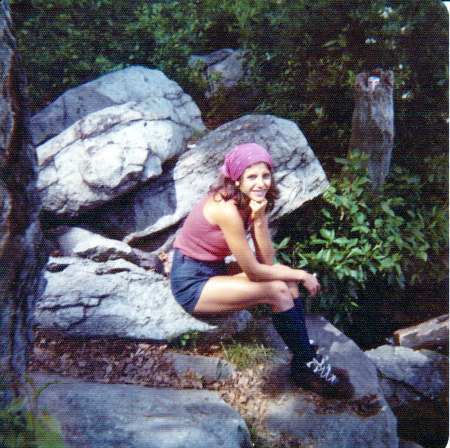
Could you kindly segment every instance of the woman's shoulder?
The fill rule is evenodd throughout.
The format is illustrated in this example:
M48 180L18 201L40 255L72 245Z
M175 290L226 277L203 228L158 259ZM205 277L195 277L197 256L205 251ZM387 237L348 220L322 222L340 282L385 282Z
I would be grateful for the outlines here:
M205 204L204 209L204 215L207 220L212 224L217 224L223 220L228 218L231 219L235 217L240 217L240 215L235 202L233 199L226 200L222 198L220 194L212 194L208 199Z

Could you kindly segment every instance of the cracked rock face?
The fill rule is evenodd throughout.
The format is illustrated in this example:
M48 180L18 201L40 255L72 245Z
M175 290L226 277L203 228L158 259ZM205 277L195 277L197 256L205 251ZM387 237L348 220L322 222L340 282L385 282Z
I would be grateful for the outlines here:
M187 149L186 142L195 132L204 130L197 108L190 98L174 83L157 71L136 67L111 74L66 93L38 117L33 117L33 137L43 140L59 130L60 134L37 147L40 171L38 184L46 214L47 234L54 232L54 253L63 257L51 259L46 272L47 285L36 310L36 325L42 329L58 329L73 335L126 337L140 339L167 339L190 331L208 331L212 336L217 328L231 334L244 329L250 317L248 312L236 313L221 319L215 317L204 322L187 315L173 298L168 281L154 257L170 249L170 241L183 219L216 180L225 154L235 145L250 141L261 144L270 151L274 161L274 171L281 195L271 217L272 221L297 209L305 202L321 194L328 186L326 175L301 131L295 123L269 115L248 115L219 127L199 139ZM58 224L62 221L73 228L59 231ZM154 252L147 257L135 247ZM38 128L44 131L45 136L36 137Z
M214 333L215 327L207 322L195 319L184 311L177 303L171 294L169 281L162 275L145 269L123 259L110 260L101 263L86 259L70 257L50 257L45 276L47 283L45 290L36 306L35 319L37 327L62 331L70 335L113 337L121 337L146 340L165 340L190 331L208 331ZM239 320L232 313L226 317L238 326ZM227 326L225 322L221 324L221 332ZM248 311L247 322L250 318Z
M194 129L201 132L205 130L201 117L200 111L189 95L185 94L179 85L165 76L161 71L138 66L134 66L108 74L66 92L50 105L31 118L31 133L34 145L38 146L53 137L59 134L77 121L92 113L111 106L150 99L166 104L165 108L170 111L175 122L188 124Z
M62 377L61 381L44 391L40 399L50 413L60 421L68 447L103 448L126 446L136 448L163 448L167 447L202 448L222 447L227 448L248 448L252 446L249 432L243 419L236 410L221 400L217 394L210 391L176 390L168 389L162 390L139 386L86 383ZM41 383L52 381L53 377L39 377Z
M204 97L209 98L215 94L220 87L228 89L237 85L244 75L244 64L247 51L243 50L234 50L226 48L216 51L207 55L198 56L194 54L188 58L188 65L193 68L201 66L203 78L208 82L208 87Z
M165 78L165 84L160 84L157 92L162 96L152 96L152 91L131 92L128 96L113 99L117 101L134 97L138 100L112 105L107 100L103 109L91 111L91 98L84 98L86 107L80 109L78 114L67 118L64 114L71 110L70 101L77 92L69 91L33 119L34 140L40 140L45 137L36 137L37 129L53 124L52 132L61 131L58 135L37 147L39 170L38 188L41 196L43 209L57 215L76 216L82 211L89 210L112 200L162 173L162 163L186 151L186 141L195 133L205 129L196 106L189 97L174 83L161 75L158 71L135 67L119 73L114 73L80 87L78 100L82 101L87 89L93 95L92 88L103 89L103 95L110 89L118 88L119 80L130 80L144 76L147 81L140 88L144 89L154 82L162 82ZM71 124L82 112L87 113ZM64 96L63 109L60 104ZM108 80L111 76L115 82ZM55 120L48 124L50 118ZM110 95L115 96L111 89Z
M416 350L407 347L384 345L366 352L367 356L375 363L383 380L384 394L394 407L412 401L416 401L425 398L436 400L444 400L448 392L449 377L448 372L449 361L447 356L426 349Z
M50 259L45 277L47 281L46 289L36 308L36 321L40 327L64 330L67 334L78 335L127 337L138 339L165 339L176 335L181 325L184 329L194 328L199 331L210 329L208 325L199 323L180 308L171 295L169 285L163 276L146 270L122 259L98 263L85 259L61 257Z

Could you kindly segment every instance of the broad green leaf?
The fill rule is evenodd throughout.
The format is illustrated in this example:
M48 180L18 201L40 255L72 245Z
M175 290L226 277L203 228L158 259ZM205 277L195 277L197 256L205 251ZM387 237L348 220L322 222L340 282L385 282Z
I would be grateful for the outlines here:
M319 230L320 233L325 239L330 240L332 235L332 232L330 230L324 229L323 228Z

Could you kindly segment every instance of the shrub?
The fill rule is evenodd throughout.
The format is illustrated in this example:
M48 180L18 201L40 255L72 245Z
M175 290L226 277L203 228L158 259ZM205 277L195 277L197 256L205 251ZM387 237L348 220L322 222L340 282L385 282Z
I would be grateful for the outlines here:
M446 193L429 199L424 194L431 179L435 180L435 173L426 179L410 173L406 168L392 167L383 191L377 195L372 191L365 167L365 158L356 152L349 156L349 160L336 160L343 165L341 175L331 180L329 189L322 195L320 212L298 221L296 239L291 246L289 236L278 245L280 256L297 268L305 268L309 271L316 272L322 284L323 291L309 303L311 309L329 313L335 324L344 318L351 321L353 309L357 307L363 296L383 294L387 288L401 289L422 282L433 283L442 281L448 273L439 258L448 248L448 207Z
M50 415L45 408L38 409L38 399L42 392L53 383L48 383L44 386L40 388L36 387L29 377L25 377L25 382L19 386L24 391L25 397L14 398L4 409L0 409L0 446L7 448L64 448L65 445L62 440L62 431L59 422Z
M395 89L397 149L393 156L426 152L448 146L448 12L440 0L392 0L387 7L384 1L304 0L292 2L285 0L188 0L184 1L90 0L11 0L11 12L17 33L19 47L28 75L30 95L34 109L41 107L68 89L93 79L104 73L131 65L141 65L159 69L176 81L197 100L201 99L202 80L198 72L187 67L187 58L192 54L202 54L223 48L247 49L247 77L244 83L251 95L251 105L244 110L237 108L236 114L249 112L268 113L295 121L305 133L308 141L325 164L346 151L350 134L354 79L359 72L379 67L395 71ZM218 116L229 107L225 99L212 112ZM239 95L240 99L248 100L249 94Z

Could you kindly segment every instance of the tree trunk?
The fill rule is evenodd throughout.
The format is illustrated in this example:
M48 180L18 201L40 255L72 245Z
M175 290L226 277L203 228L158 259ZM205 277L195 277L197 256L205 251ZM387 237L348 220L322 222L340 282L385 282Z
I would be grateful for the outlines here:
M43 250L41 229L38 220L39 202L36 187L37 167L35 150L31 145L28 133L28 113L25 78L15 44L12 28L8 0L0 0L0 177L0 375L9 380L13 390L17 392L15 384L22 379L25 369L28 350L31 345L31 324L34 302L41 285L41 273L46 260ZM7 391L0 389L0 401L9 398Z
M381 188L389 171L393 145L394 131L394 118L393 95L394 75L392 71L384 71L380 68L370 72L364 72L357 75L355 82L355 107L352 120L352 130L349 147L349 151L358 150L362 153L368 155L367 167L375 191Z

